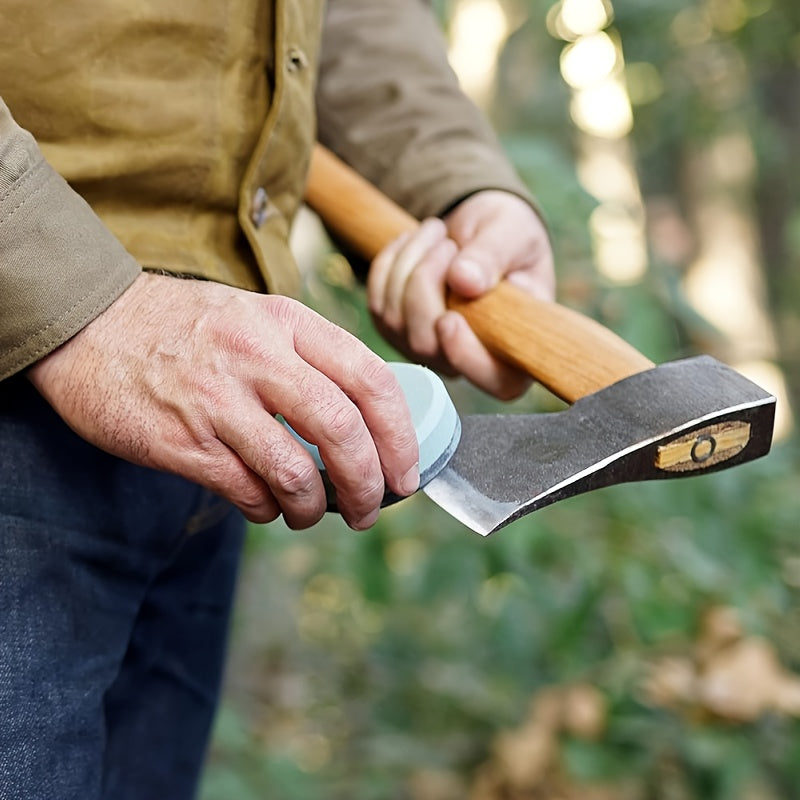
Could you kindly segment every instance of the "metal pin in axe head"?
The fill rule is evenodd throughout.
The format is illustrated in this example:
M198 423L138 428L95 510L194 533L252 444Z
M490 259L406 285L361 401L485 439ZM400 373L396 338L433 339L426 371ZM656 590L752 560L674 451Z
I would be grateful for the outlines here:
M457 424L444 414L445 436L436 438L441 449L423 475L425 493L454 517L484 536L535 510L579 493L624 482L690 476L734 466L765 455L770 450L776 398L732 369L707 355L658 365L593 319L556 303L538 300L505 281L479 299L465 301L451 296L447 305L463 314L483 344L496 355L523 370L571 405L567 410L551 414L466 416ZM317 147L313 156L305 199L337 235L365 257L372 258L393 238L419 224L323 148Z

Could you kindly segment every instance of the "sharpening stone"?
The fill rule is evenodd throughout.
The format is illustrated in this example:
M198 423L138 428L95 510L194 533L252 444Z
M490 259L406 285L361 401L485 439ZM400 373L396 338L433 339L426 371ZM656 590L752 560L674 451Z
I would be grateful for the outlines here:
M422 366L399 362L390 362L389 365L399 382L407 401L417 436L419 451L420 489L432 480L447 464L455 452L460 440L461 426L459 416L443 382L434 372ZM301 437L284 421L287 428L310 453L322 475L325 486L329 511L336 511L335 494L327 478L326 470L317 447ZM382 503L384 507L403 498L387 490Z

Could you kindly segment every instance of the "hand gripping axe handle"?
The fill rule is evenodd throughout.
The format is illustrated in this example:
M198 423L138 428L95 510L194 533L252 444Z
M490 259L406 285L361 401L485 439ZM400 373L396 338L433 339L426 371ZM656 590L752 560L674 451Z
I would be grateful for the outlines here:
M505 281L477 300L464 300L450 294L447 305L463 315L484 345L497 356L525 371L559 397L570 403L631 375L652 368L655 364L625 341L596 321L562 305L537 299ZM418 228L420 223L320 144L313 153L306 192L306 201L320 216L328 228L357 253L371 261L386 244L401 234Z
M767 454L772 438L775 398L724 364L706 355L658 365L596 321L555 302L540 301L505 281L479 298L468 301L450 294L447 305L462 314L489 351L526 372L572 406L562 413L529 415L476 415L462 419L462 440L449 464L424 489L432 499L473 529L485 535L521 516L567 496L620 482L682 476L728 467ZM307 204L318 213L327 227L353 250L369 260L398 235L416 229L418 222L320 144L313 151L306 193Z

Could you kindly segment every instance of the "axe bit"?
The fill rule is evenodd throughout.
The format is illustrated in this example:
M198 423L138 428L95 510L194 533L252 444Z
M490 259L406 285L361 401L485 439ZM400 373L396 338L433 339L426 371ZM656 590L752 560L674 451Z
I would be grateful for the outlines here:
M734 466L765 455L771 446L776 398L709 355L657 365L601 324L557 303L537 300L505 281L482 297L469 301L450 296L447 304L464 316L485 346L498 356L522 369L571 406L556 413L509 415L469 415L461 419L461 439L448 462L422 488L429 497L458 520L485 536L526 514L570 496L619 483L696 475ZM328 151L317 144L312 159L305 199L332 231L356 251L369 260L400 233L414 229L419 223Z

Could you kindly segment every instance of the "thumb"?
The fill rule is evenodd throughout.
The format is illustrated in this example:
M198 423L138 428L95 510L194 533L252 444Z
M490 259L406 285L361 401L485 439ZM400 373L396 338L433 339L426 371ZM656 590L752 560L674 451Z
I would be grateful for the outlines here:
M503 252L501 248L479 236L461 249L452 261L447 273L447 284L450 289L462 297L471 298L479 296L495 286L501 278L503 270L498 258L498 254Z

